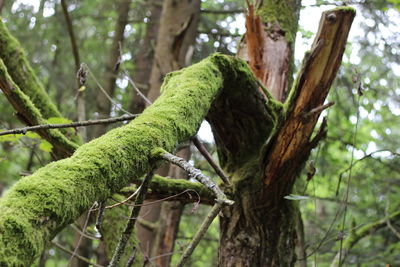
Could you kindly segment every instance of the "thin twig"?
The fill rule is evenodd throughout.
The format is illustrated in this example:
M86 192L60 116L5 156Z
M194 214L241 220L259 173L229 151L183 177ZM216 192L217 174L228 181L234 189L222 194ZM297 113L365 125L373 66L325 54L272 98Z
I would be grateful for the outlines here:
M70 227L86 238L92 240L97 240L101 239L97 237L89 234L87 232L83 232L81 229L73 224L71 224Z
M86 219L83 226L82 231L85 232L88 224L89 222L90 216L93 209L98 206L98 203L95 201L87 213ZM69 260L67 267L71 265L70 264L73 258L76 254L81 242L83 235L80 235L79 239L78 240L77 244Z
M213 159L211 155L200 141L197 136L194 136L192 139L193 142L196 147L199 151L204 157L207 161L213 168L215 171L220 177L225 184L230 185L229 179L221 168Z
M360 108L360 101L361 95L358 95L357 108L357 115L356 122L353 134L353 145L351 154L350 167L349 171L347 184L344 201L344 210L341 228L341 232L343 233L345 228L347 211L348 210L348 206L347 204L350 193L350 189L352 174L352 168L354 160L355 147L357 138L358 128L360 117L359 106ZM340 240L339 255L339 267L342 266L342 259L343 239Z
M196 247L208 229L214 219L219 213L223 207L224 206L224 202L222 201L218 201L217 199L217 203L214 205L209 213L192 240L185 250L179 261L176 267L180 267L184 266L187 261L189 257L193 252Z
M159 149L156 153L156 155L180 167L188 173L189 177L197 180L211 190L216 195L217 199L218 199L226 203L224 204L232 205L233 201L227 199L226 195L223 192L210 178L203 174L200 170L195 168L188 162L181 158L171 154L163 149Z
M95 226L101 237L101 238L103 237L102 230L102 224L105 213L105 207L106 201L104 201L100 203L98 210L98 212L96 220Z
M123 71L122 72L126 77L138 95L149 105L153 104L152 103L141 91L137 86L136 84L130 77L127 70L124 67L124 61L121 59L123 58L122 51L122 45L120 41L119 44L119 48L120 56L119 56L121 60L121 67Z
M334 105L336 103L332 102L328 102L327 104L319 106L315 108L314 108L307 112L303 114L303 119L307 119L312 115L316 113L322 112L324 110Z
M121 105L113 99L112 98L101 85L88 66L87 65L88 71L89 73L92 78L95 82L96 84L106 97L117 109L129 115L133 115L133 114L126 110L121 107L123 106L119 106Z
M109 209L114 208L116 207L124 204L135 196L140 192L141 186L139 186L139 188L132 194L127 198L124 200L115 204L109 206L105 206L104 209Z
M94 125L102 124L106 124L124 121L131 120L135 119L140 114L132 114L130 115L126 115L114 118L103 119L83 121L61 124L48 124L38 125L20 128L4 131L0 132L0 136L4 135L13 134L26 134L27 131L36 131L44 129L70 128L80 127Z
M132 79L131 79L126 70L124 70L123 73L138 95L143 98L145 102L149 105L153 104L152 103L140 90Z
M74 253L74 252L68 249L54 241L51 242L51 243L58 248L63 251L69 254L78 259L96 267L105 267L102 265L97 264L82 256L75 254Z
M193 192L197 195L198 199L196 203L195 201L195 206L197 206L199 205L201 200L200 196L198 192L192 189L186 189L184 191L174 195L170 196L157 200L151 202L147 202L139 205L126 203L117 203L118 205L123 204L125 204L129 206L147 206L151 205L168 200L175 198L183 194L188 193L188 194L191 198L191 195L187 192ZM124 202L126 202L125 200Z
M148 174L147 174L140 188L138 195L135 200L135 204L138 206L133 207L130 217L124 230L121 236L118 244L114 253L111 261L108 267L113 267L118 266L121 257L125 249L127 243L132 233L137 219L141 208L139 205L143 203L150 181L154 174L154 169Z

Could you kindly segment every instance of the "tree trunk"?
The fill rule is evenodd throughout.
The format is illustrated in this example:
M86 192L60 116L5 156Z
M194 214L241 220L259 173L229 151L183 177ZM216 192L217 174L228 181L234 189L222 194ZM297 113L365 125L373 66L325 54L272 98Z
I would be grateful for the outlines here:
M151 73L152 66L154 58L154 50L157 42L157 38L158 30L160 26L160 19L162 10L162 6L163 0L153 0L152 5L150 10L151 14L149 18L149 22L147 24L146 33L141 46L134 59L135 67L134 81L143 94L147 95L150 88L149 81ZM132 99L130 104L129 111L134 114L137 114L142 112L146 106L146 103L143 98L134 91Z
M225 208L224 215L221 219L221 236L219 254L219 266L293 266L296 259L295 251L297 208L292 201L284 199L292 190L295 179L299 174L312 149L327 132L323 126L314 139L310 139L326 96L340 63L349 29L354 16L354 11L345 9L337 9L323 13L319 30L310 54L306 56L301 70L284 106L275 110L271 114L278 114L274 125L260 125L258 121L269 121L262 117L262 102L243 103L241 94L234 96L233 91L229 98L219 98L221 102L214 102L215 109L211 109L208 115L215 137L221 163L227 173L232 177L235 205ZM291 54L286 52L268 55L259 52L268 51L269 40L253 40L247 36L248 58L253 71L261 81L267 84L270 78L274 81L281 81L281 77L271 77L277 73L274 66L265 61L264 57L284 56L272 61L290 62ZM290 64L285 64L286 70L281 73L285 77L286 83L277 83L269 92L261 91L261 95L271 95L279 101L283 99L290 74ZM264 10L257 10L261 15L274 14L269 8L273 8L276 12L283 8L298 9L296 1L280 1L279 4L266 6ZM287 38L297 31L289 33L282 28L277 32L286 37L287 45L278 37L276 46L289 48L294 40ZM267 29L276 30L276 25L281 26L285 23L280 21ZM256 25L258 18L254 18L252 26L261 27ZM255 48L263 45L259 51ZM292 21L293 26L293 18L287 18ZM258 111L256 105L260 106Z
M120 50L120 46L124 38L125 28L128 22L128 15L130 7L131 0L120 0L116 2L118 15L111 47L110 49L108 61L106 65L105 76L105 82L104 89L107 94L111 97L113 97L115 89L115 84L117 77L119 68L119 63L118 63L121 51ZM97 99L97 106L99 114L99 118L107 118L110 116L111 106L111 102L103 92L99 92ZM106 125L97 125L94 129L94 137L98 137L105 133L106 129Z

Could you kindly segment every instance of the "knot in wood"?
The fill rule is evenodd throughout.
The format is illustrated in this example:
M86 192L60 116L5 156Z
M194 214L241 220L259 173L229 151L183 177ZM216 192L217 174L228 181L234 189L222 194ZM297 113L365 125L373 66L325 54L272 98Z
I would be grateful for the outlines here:
M336 22L336 15L333 13L331 13L327 15L327 18L328 22L332 23Z

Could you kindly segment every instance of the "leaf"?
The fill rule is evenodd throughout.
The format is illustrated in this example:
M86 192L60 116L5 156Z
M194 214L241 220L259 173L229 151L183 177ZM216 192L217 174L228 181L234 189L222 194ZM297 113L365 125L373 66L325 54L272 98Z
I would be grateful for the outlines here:
M47 141L45 140L44 140L40 143L39 148L40 149L43 151L47 152L51 152L53 147L53 145Z
M60 117L52 117L47 120L47 122L50 124L63 124L72 123L72 121L68 119Z
M0 136L0 142L14 142L21 138L24 135L22 134L10 134L6 135Z
M308 196L304 196L291 194L283 197L286 199L291 200L296 200L294 201L301 200L305 200L310 198Z
M27 137L33 139L38 139L42 138L35 132L32 132L28 131L26 134Z

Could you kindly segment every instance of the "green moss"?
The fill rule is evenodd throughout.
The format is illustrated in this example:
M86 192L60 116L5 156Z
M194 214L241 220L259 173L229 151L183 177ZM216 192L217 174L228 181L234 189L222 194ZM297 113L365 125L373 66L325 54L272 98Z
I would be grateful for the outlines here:
M3 61L12 79L24 93L29 97L32 102L38 109L44 118L47 119L53 117L63 117L57 109L46 92L43 86L34 73L26 57L25 52L18 41L10 34L4 24L0 19L0 57ZM61 132L71 138L75 143L83 143L79 136L75 134L74 130L70 129L62 129Z
M47 124L47 122L42 116L42 115L35 105L31 101L31 100L25 93L21 91L18 85L14 83L8 72L6 67L0 58L0 75L5 82L12 88L11 92L7 93L6 96L11 98L10 102L19 106L23 106L26 111L24 115L29 116L26 119L35 124ZM46 131L40 131L41 136L56 146L57 149L59 149L60 154L66 155L70 155L77 149L78 145L77 145L65 137L59 130L55 129L51 129Z
M332 10L332 11L339 10L347 11L352 13L356 14L356 9L352 7L348 6L339 6L333 9Z
M265 0L262 4L257 10L257 14L261 17L263 22L272 24L277 23L279 24L281 28L285 33L285 37L288 42L294 43L297 31L299 14L298 13L299 9L299 5L297 0Z
M208 111L211 104L222 88L224 76L214 61L229 63L235 60L225 56L215 55L172 76L163 86L163 94L135 120L125 126L113 130L101 137L79 147L72 157L48 164L30 176L25 177L15 184L0 201L0 266L26 266L32 263L52 238L63 228L77 218L96 201L103 201L113 193L118 191L132 180L142 176L155 166L150 160L153 149L161 147L168 151L172 151L177 144L186 140L195 134Z

